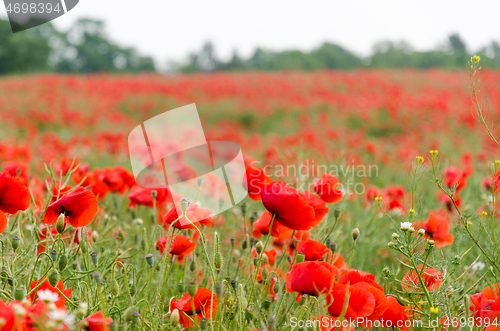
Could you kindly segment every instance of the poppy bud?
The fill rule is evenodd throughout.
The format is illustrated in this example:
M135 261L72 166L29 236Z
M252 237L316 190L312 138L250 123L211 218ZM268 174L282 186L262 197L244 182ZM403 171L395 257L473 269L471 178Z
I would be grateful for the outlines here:
M133 324L137 324L139 322L140 314L137 312L133 312L131 315L130 319Z
M170 317L170 322L175 325L179 324L180 316L178 309L174 309L171 314Z
M185 292L186 287L184 283L183 285L182 281L181 283L177 284L177 289L179 293L181 293Z
M154 263L154 258L153 254L147 254L145 257L146 261L149 266L152 266Z
M119 285L116 279L112 279L110 283L110 290L111 294L115 297L118 296L119 292Z
M214 261L214 265L217 270L220 270L222 268L224 260L222 254L220 252L216 252L215 254Z
M130 321L133 313L138 311L138 308L135 306L131 306L125 310L122 316L122 318L126 321Z
M254 266L257 266L259 262L259 259L258 258L254 258L253 261Z
M52 287L56 287L59 281L59 274L57 270L54 270L49 277L49 282Z
M271 305L271 301L269 299L265 299L267 300L262 301L261 306L262 308L267 310Z
M302 253L300 252L296 254L296 263L299 263L304 262L305 258L305 255Z
M242 215L245 216L247 210L247 206L246 203L242 203L241 208Z
M94 230L92 233L92 238L93 242L96 242L98 239L98 232Z
M62 254L59 260L59 262L58 266L60 271L63 271L66 267L68 261L67 260L67 256L64 254Z
M129 289L131 297L132 296L134 296L136 294L137 288L135 284L132 284Z
M234 248L235 240L234 236L233 238L232 236L230 239L231 248Z
M230 284L233 289L236 289L237 285L237 281L233 279L234 280L231 280Z
M191 297L194 297L198 289L198 285L195 283L190 283L189 285L188 283L187 290L188 292Z
M90 254L93 264L96 266L98 265L99 256L97 252L96 253L95 251Z
M336 208L334 211L334 216L337 221L339 217L341 212L339 208Z
M180 203L182 211L183 211L184 214L188 208L190 204L190 201L187 199L182 199Z
M53 250L50 252L50 256L53 261L56 261L57 259L57 250L53 249L55 250Z
M144 238L142 240L141 238L141 243L140 245L142 250L145 251L146 249L146 242Z
M14 236L12 239L12 246L15 252L19 247L20 245L20 238L18 236Z
M222 294L223 290L223 286L221 282L217 282L215 285L215 292L217 297L220 298Z
M257 212L254 211L251 215L249 219L250 219L250 221L252 224L257 220L258 216Z
M190 271L193 272L195 271L197 266L196 265L195 261L193 261L195 260L191 261L190 265L189 268L190 266Z
M333 253L335 252L337 248L337 245L334 241L332 244L331 242L330 249Z
M273 287L273 291L274 293L278 293L279 291L279 281L277 280Z
M18 287L14 292L14 299L19 301L23 300L26 296L26 291L24 287Z
M73 270L77 270L78 268L78 263L79 262L76 261L72 262L72 266Z
M154 190L151 192L153 199L156 199L157 195L157 191Z
M263 243L260 241L259 240L255 246L257 252L259 255L262 251L264 247Z
M65 229L65 218L64 214L62 214L58 217L56 225L56 229L59 234L63 233Z
M352 237L354 241L357 240L358 236L359 238L360 232L358 228L355 228L352 232Z
M267 268L264 267L262 270L262 277L264 281L266 280L269 274Z
M198 187L200 187L201 186L203 182L203 178L201 177L200 176L197 180Z
M325 242L326 247L329 248L330 248L331 242L330 238L329 240L328 238Z
M248 249L248 242L246 237L242 242L241 244L241 248L242 250L246 250L247 247Z
M200 319L199 324L200 330L204 330L206 329L208 324L208 320L204 317Z

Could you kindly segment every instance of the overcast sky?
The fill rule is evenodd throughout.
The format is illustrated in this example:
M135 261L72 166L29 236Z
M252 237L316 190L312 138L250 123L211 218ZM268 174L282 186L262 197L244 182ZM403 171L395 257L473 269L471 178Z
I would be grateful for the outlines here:
M399 0L352 0L348 1L320 0L299 1L289 0L231 0L227 1L211 0L80 0L79 4L70 12L54 21L57 27L68 28L78 17L90 17L102 19L106 22L108 35L123 46L134 46L144 55L153 55L160 65L168 60L183 60L189 52L198 50L206 40L214 41L219 56L228 57L236 48L241 55L248 56L258 46L275 50L294 49L310 50L325 41L335 42L361 55L367 55L376 41L385 40L405 40L421 51L444 43L448 34L458 32L463 37L470 49L474 50L494 40L500 41L500 1L422 0L417 1ZM5 17L5 8L1 6L0 14Z

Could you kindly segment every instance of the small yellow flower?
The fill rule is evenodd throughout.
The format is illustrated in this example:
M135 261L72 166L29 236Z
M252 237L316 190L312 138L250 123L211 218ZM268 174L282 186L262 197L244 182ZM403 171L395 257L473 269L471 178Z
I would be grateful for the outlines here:
M421 156L416 156L417 164L420 164L424 162L424 158Z
M482 217L484 218L488 216L488 213L485 211L484 210L481 214Z
M430 310L431 314L437 314L439 313L439 309L438 308L430 307Z
M480 60L480 56L474 55L471 59L474 64L478 63Z

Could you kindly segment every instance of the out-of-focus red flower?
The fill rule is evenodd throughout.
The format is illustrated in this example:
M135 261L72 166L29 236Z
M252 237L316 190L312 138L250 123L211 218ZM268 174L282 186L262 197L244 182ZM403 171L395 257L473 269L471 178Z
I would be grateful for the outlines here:
M9 172L12 177L16 177L20 179L27 187L29 183L29 173L27 164L23 162L17 161L9 161L3 163L2 166L5 171Z
M443 247L452 244L454 241L454 235L449 233L450 230L448 218L444 216L434 212L430 212L429 216L427 221L421 221L421 223L417 223L416 226L417 228L421 228L425 230L425 237L432 240L436 241L436 247Z
M188 237L181 235L176 235L172 243L170 244L171 236L161 238L157 241L156 245L159 249L162 255L170 245L170 254L178 256L178 261L182 261L184 257L194 251L196 244L190 241Z
M407 307L403 306L399 303L395 297L391 296L386 296L388 305L387 308L382 316L381 322L381 326L388 328L392 327L396 327L404 331L406 331L405 322L408 320Z
M286 274L285 279L287 292L297 292L299 293L296 300L298 302L304 294L318 296L327 292L331 289L335 282L335 279L338 274L338 270L332 265L328 263L319 261L307 261L305 262L293 264L291 271Z
M59 279L57 286L56 285L57 289L52 286L49 282L47 276L38 281L32 281L29 288L33 289L40 284L42 284L39 288L28 297L32 301L34 300L38 292L44 290L48 290L52 292L57 294L60 299L54 303L59 308L65 307L66 299L56 290L59 289L67 298L71 298L72 288L67 288L69 289L64 290L64 286L63 281Z
M2 212L0 210L0 233L3 233L5 230L7 226L7 222L8 222L6 215Z
M246 169L247 188L248 194L251 199L256 201L261 200L261 195L262 185L273 181L269 177L265 172L265 171L258 167L257 166L249 165Z
M458 191L466 187L466 180L469 175L470 171L465 170L461 170L455 167L451 166L450 166L445 169L444 177L444 185L449 188L456 186L456 191Z
M288 228L296 230L308 230L318 223L317 220L314 208L309 203L307 199L298 191L292 188L282 181L277 181L270 184L263 185L261 195L263 204L267 210L273 214L276 214L275 220Z
M171 224L178 229L195 229L195 227L189 223L189 221L199 228L200 224L207 226L213 226L213 221L209 216L213 213L209 210L200 208L196 203L190 203L186 211L186 216L184 216L178 220L179 216L177 212L177 207L172 207L164 216L164 227L167 231Z
M473 315L475 322L475 326L487 325L497 323L500 318L500 297L488 298L483 293L478 293L470 296L471 304L469 308Z
M82 327L86 330L91 331L109 331L109 325L112 321L112 319L110 318L106 318L103 312L99 311L94 314L82 320L78 325L78 326Z
M340 186L339 180L335 177L329 174L325 174L315 183L314 190L320 197L324 202L329 203L337 203L342 200L343 195L342 191L338 190L339 184Z
M15 312L11 306L6 305L4 301L0 299L0 317L3 321L3 323L1 327L0 326L0 331L6 331L17 330L14 326L16 318Z
M456 210L453 202L447 194L443 192L439 192L438 195L438 199L439 203L443 204L449 212L452 212ZM453 197L453 199L457 207L460 208L462 204L462 200L460 196L456 193L455 193Z
M269 264L272 265L274 264L276 260L277 252L275 249L270 249L272 250L265 250L264 253L267 256ZM253 258L255 258L259 256L256 249L254 248L253 248L251 253Z
M135 207L138 205L144 205L148 207L153 207L153 191L156 191L156 206L158 207L168 203L172 203L171 192L167 189L155 189L145 188L140 186L134 185L131 189L130 193L128 195L129 201L129 207Z
M179 310L180 319L180 323L183 324L184 328L189 328L194 325L186 315L198 323L202 317L209 319L214 317L217 309L217 296L209 290L205 288L199 288L193 298L194 313L191 302L191 296L186 292L180 300L172 300L170 306L170 311Z
M0 212L11 214L15 214L19 211L25 211L30 205L30 194L25 184L23 184L19 178L13 177L6 171L0 173Z
M303 253L305 256L305 260L310 261L314 261L321 260L324 254L326 254L329 250L326 245L323 244L314 240L309 239L305 240L299 242L296 247L297 252Z
M273 215L268 211L264 211L259 219L253 223L253 236L256 238L261 238L262 234L267 235L269 234L270 227ZM271 236L278 238L288 238L292 235L293 230L286 227L279 222L275 221L272 228Z
M88 190L82 187L78 187L77 189L63 196L58 200L50 205L49 206L46 212L43 220L45 224L51 224L56 223L59 215L63 214L67 222L68 222L74 227L83 227L91 223L97 214L98 206L97 200L93 194Z
M442 276L440 272L432 268L423 268L423 265L419 265L418 268L420 273L422 273L422 278L424 281L426 288L431 291L434 291L438 289L442 283ZM403 289L410 291L420 291L420 287L421 285L417 274L415 270L411 270L403 277L402 281L404 285L402 285Z

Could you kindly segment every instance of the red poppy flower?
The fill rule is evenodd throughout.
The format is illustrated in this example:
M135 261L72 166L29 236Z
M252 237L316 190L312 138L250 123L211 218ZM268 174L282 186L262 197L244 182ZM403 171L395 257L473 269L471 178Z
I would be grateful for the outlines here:
M417 227L425 230L425 237L434 240L436 243L436 247L441 247L449 245L454 242L454 235L449 233L450 230L448 218L444 216L434 212L430 212L429 215L428 220L424 222L424 220L422 224L417 224Z
M463 171L455 167L451 166L450 166L445 169L444 177L444 183L446 187L451 188L455 186L456 186L456 191L458 191L466 187L466 180L469 174L469 171Z
M0 233L3 233L5 230L7 226L7 218L5 214L1 211L0 212Z
M422 275L425 285L428 290L434 291L438 289L442 283L441 273L433 268L425 268L424 270L422 265L419 265L418 268ZM402 286L404 290L413 291L420 291L420 287L421 285L417 274L415 270L411 270L403 277L402 282L407 285Z
M369 320L374 321L380 319L386 309L388 304L382 287L375 282L375 276L367 273L362 274L356 270L344 270L337 281L338 285L349 285L349 291L361 290L365 293L364 297L369 303L366 305L362 305L358 298L350 298L348 310L350 315L345 314L347 319L351 318L364 317L364 325L371 329L371 323L365 323ZM329 311L332 316L340 316L331 313L334 312L342 311L344 300L340 299L333 302L329 306ZM333 292L332 293L333 297L340 296L345 299L345 291L348 290L344 287L340 287ZM373 308L371 304L373 296L374 303ZM351 299L353 300L351 307ZM352 308L349 312L349 307ZM372 312L368 313L369 309ZM366 295L371 294L371 296Z
M20 179L11 176L8 172L4 171L5 172L0 172L0 212L11 214L15 214L19 211L25 211L30 205L30 194L26 186L22 183Z
M153 191L156 191L156 206L158 207L163 205L169 202L172 202L171 194L168 189L153 189L141 187L136 185L132 187L128 197L130 201L129 203L129 207L135 207L138 205L144 205L148 207L153 207Z
M324 254L326 254L329 250L326 245L313 240L304 240L299 242L296 247L297 251L305 255L305 260L310 261L314 261L321 260Z
M405 322L408 320L408 316L406 312L407 307L400 305L397 299L392 296L386 296L388 305L387 308L382 316L381 322L382 320L381 326L388 328L393 327L397 327L402 330L406 331Z
M82 320L78 325L78 326L82 327L86 330L91 331L109 331L109 325L112 321L111 317L110 319L105 317L103 311L99 311L94 314Z
M497 324L500 319L500 297L492 298L487 297L481 293L478 293L471 296L471 304L469 308L471 312L473 312L474 317L476 326L480 326L484 324L493 324L496 320ZM487 322L489 319L490 323Z
M37 292L44 290L49 290L52 292L57 294L60 299L54 303L59 308L65 307L66 299L56 290L59 289L67 298L71 298L72 288L64 290L64 285L62 280L58 280L57 289L52 286L49 282L47 276L38 281L32 281L29 288L34 289L38 285L42 283L42 285L34 292L29 296L30 301L34 301L37 294Z
M97 214L98 206L97 200L93 194L88 190L82 187L78 187L77 189L63 196L58 200L50 205L47 210L43 220L45 224L51 224L56 223L59 215L64 214L67 222L68 222L74 227L83 227L91 223Z
M178 229L195 229L195 227L189 223L191 222L199 228L200 224L207 226L213 225L213 220L209 217L212 213L211 211L206 209L202 209L195 203L190 203L186 211L186 217L183 217L176 222L173 226ZM176 207L172 207L164 216L164 227L167 231L171 224L179 218Z
M270 231L269 231L273 215L268 211L264 211L260 218L255 222L253 224L253 236L256 238L260 238L262 234L268 235ZM272 227L271 236L278 238L289 238L293 232L293 230L288 228L275 220Z
M340 186L339 180L335 177L329 174L325 174L315 183L314 190L320 197L324 202L329 203L337 203L342 200L343 195L342 191L338 190L339 184Z
M167 237L163 237L158 240L156 244L160 251L162 255L169 245L170 245L170 254L178 256L179 262L187 255L194 251L196 244L190 241L188 237L181 235L177 235L174 239L171 245L170 242L172 236Z
M316 218L316 222L311 226L313 227L320 223L328 212L329 210L326 206L325 202L319 197L315 195L312 192L308 191L304 191L302 194L305 198L309 205L313 207L315 214Z
M347 302L347 307L344 317L350 321L354 321L358 318L365 318L373 314L376 306L376 299L373 293L368 289L376 289L373 287L366 283L359 283L355 285L335 284L330 292L326 295L329 314L335 317L341 316L345 305Z
M330 290L335 282L334 279L338 274L338 270L332 265L325 262L308 261L294 264L290 272L286 274L285 279L287 292L298 292L299 294L296 300L298 302L304 294L318 296Z
M266 209L273 214L276 214L275 221L277 221L288 228L296 230L308 230L317 224L316 214L314 209L309 203L307 199L298 191L290 187L284 181L278 181L264 185L261 193L262 201Z
M178 308L180 319L180 323L183 324L184 328L190 328L193 324L187 316L189 317L198 323L202 317L209 319L215 316L217 308L217 296L207 289L199 287L193 299L194 311L193 310L191 296L187 292L180 300L171 300L170 309L171 312Z
M269 177L265 172L265 171L258 167L250 165L246 168L247 188L248 194L251 199L256 201L261 200L261 195L262 185L266 183L270 183L273 181Z
M0 331L4 331L17 330L14 326L16 318L15 312L14 311L11 307L6 305L4 301L0 299L0 318L3 322L1 328L0 326Z

